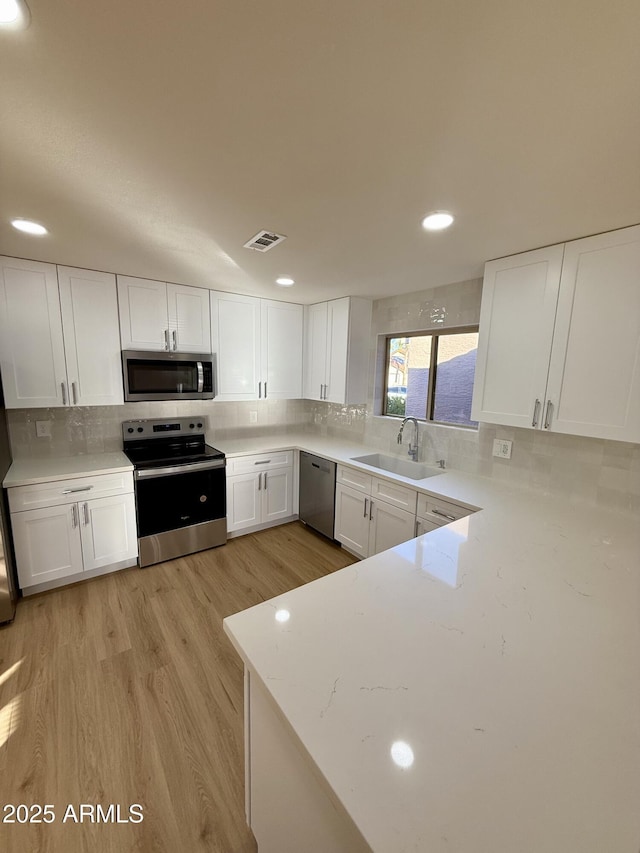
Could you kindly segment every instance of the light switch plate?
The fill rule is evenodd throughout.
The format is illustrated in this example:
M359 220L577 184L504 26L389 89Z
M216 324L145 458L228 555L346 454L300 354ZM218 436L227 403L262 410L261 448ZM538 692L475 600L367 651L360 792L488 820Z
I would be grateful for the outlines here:
M510 459L512 452L512 440L495 439L493 443L493 456L499 458Z
M51 438L51 421L36 421L36 436L40 438L47 437Z

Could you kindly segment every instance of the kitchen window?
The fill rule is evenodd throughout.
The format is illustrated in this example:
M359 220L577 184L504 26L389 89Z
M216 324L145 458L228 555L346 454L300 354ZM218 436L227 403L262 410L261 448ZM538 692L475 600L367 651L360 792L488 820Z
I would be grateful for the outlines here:
M471 407L478 338L477 326L443 332L427 332L403 336L388 336L387 342L383 415L399 417L412 417L437 423L477 428L477 422L471 420Z

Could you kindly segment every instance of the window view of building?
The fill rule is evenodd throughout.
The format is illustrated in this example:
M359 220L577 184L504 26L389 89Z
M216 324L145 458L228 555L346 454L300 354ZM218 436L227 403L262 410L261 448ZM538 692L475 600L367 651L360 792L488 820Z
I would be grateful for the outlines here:
M471 421L471 406L477 349L478 333L466 331L426 334L388 338L385 404L384 414L402 417L409 416L441 423L447 423L477 428L477 422Z

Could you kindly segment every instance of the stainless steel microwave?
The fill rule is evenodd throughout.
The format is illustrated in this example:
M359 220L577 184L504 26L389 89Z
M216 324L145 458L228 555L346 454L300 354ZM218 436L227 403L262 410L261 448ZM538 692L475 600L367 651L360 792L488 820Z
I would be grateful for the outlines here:
M122 351L124 387L124 401L194 400L214 398L214 356L210 354L199 354L172 352L129 351Z

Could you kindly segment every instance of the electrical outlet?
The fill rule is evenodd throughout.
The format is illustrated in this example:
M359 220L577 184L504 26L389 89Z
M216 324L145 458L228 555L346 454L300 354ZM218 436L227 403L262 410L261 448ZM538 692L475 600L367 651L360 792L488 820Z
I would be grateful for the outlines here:
M36 421L36 436L40 438L51 437L51 421Z
M510 459L512 452L512 441L509 440L495 439L493 443L493 456L499 458Z
M258 419L258 415L257 411L250 411L249 414L249 423L252 424L256 424Z

